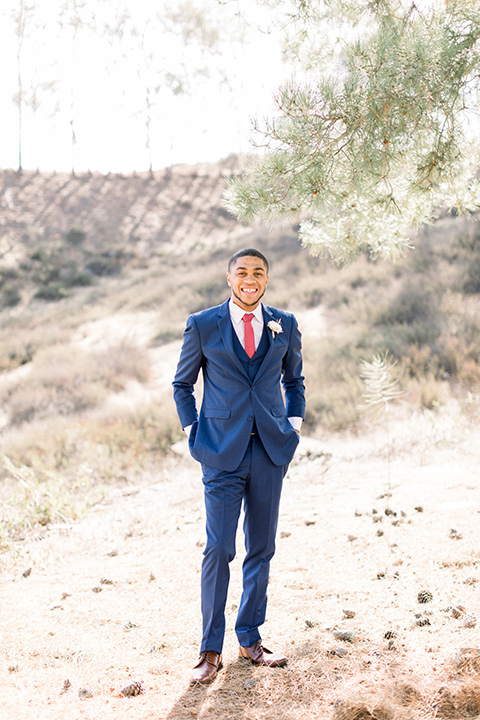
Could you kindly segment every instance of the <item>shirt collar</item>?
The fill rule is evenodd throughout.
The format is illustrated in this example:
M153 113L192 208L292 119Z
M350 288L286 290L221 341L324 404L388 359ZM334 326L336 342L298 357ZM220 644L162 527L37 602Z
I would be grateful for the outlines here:
M246 311L241 308L235 303L234 303L230 297L229 305L230 315L233 321L237 323L241 322L244 315L247 311ZM263 318L262 303L260 302L256 309L252 311L255 317L258 321L263 323Z

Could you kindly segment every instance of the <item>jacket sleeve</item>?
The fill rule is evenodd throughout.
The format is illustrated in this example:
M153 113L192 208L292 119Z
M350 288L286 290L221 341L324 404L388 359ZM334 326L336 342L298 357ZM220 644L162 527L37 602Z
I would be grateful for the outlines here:
M302 361L301 336L296 319L292 315L292 324L288 350L284 358L283 365L283 374L282 381L285 393L286 409L287 417L300 417L304 419L305 415L305 392L304 377L302 373L303 362Z
M175 401L178 415L183 428L192 425L198 418L194 388L203 360L200 337L194 317L190 316L187 321L181 352L173 384Z

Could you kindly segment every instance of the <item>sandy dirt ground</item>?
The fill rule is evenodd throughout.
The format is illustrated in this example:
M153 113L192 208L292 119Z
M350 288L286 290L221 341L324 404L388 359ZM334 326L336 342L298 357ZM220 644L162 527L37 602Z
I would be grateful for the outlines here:
M447 688L471 681L479 669L469 655L469 673L464 672L463 648L480 651L480 428L460 420L455 408L411 415L405 407L390 422L390 446L382 421L360 436L304 437L285 481L276 556L272 564L267 622L263 628L264 645L289 653L288 669L264 670L239 662L233 629L241 582L242 536L239 531L237 557L233 560L223 670L209 688L190 688L188 679L197 655L200 630L199 588L204 530L203 501L199 469L180 442L161 469L137 487L120 486L76 524L51 527L1 556L0 720L43 720L125 718L182 720L186 718L391 718L405 716L377 709L397 680L412 696L400 703L407 717L473 717L471 709L463 715L442 714L438 699ZM139 681L142 693L125 698L121 690ZM355 702L363 711L352 712Z

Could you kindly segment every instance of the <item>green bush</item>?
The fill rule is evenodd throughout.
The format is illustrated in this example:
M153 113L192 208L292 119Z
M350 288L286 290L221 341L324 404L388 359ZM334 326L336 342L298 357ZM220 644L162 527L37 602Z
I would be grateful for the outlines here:
M59 281L52 281L41 287L35 292L34 297L36 299L53 302L62 300L69 294L63 282Z
M5 308L9 308L17 306L20 303L22 298L19 286L11 282L9 282L0 287L0 309Z
M66 235L66 239L69 244L75 246L81 246L84 242L86 238L86 233L82 230L80 228L72 227Z

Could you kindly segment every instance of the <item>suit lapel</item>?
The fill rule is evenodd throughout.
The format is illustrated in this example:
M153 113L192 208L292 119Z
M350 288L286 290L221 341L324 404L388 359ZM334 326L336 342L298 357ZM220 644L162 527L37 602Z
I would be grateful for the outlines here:
M228 304L229 300L220 306L219 311L218 324L219 332L226 350L232 361L237 368L244 376L249 377L246 372L235 351L233 343L233 334L234 330L231 322Z

